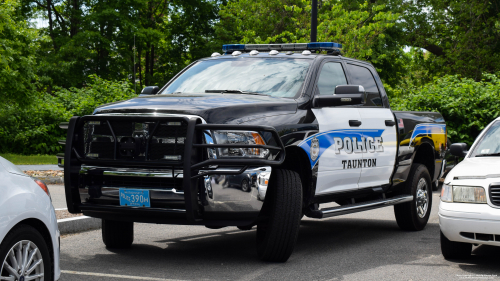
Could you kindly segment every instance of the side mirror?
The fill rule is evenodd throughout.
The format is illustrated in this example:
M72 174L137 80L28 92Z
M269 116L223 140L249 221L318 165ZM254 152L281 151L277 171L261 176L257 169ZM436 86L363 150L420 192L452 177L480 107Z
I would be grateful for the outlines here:
M140 95L138 96L155 95L159 92L160 88L157 86L148 86L144 88L143 89Z
M329 107L333 106L348 105L353 105L364 104L366 95L364 87L360 85L338 85L335 89L335 94L332 96L315 96L313 99L313 108Z
M467 154L468 153L467 148L467 144L465 143L455 143L450 146L450 153L455 156L460 157L465 157Z

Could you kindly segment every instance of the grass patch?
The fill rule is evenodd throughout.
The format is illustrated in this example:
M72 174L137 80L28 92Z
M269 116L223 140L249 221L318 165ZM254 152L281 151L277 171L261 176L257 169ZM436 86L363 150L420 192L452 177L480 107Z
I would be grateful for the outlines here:
M53 155L34 155L28 156L24 155L12 154L7 153L5 154L0 154L0 156L6 159L16 165L32 165L53 164L57 164L57 157Z

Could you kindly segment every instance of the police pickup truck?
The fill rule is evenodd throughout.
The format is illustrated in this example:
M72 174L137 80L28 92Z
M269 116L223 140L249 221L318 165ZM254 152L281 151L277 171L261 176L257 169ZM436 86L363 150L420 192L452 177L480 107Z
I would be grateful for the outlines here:
M289 258L296 243L302 216L320 219L392 205L399 227L405 230L422 230L428 221L432 202L432 190L443 171L446 146L446 125L441 114L430 112L391 112L386 93L377 72L371 64L341 56L337 42L294 44L236 44L223 46L223 54L215 53L210 57L192 63L161 88L155 86L145 87L137 98L101 106L90 116L75 117L60 126L67 130L65 153L58 156L64 169L66 199L69 212L102 219L102 235L104 244L112 249L130 247L133 242L133 222L190 225L201 225L215 229L233 225L245 231L256 225L257 251L260 260L283 262ZM330 203L334 207L321 208L321 203Z

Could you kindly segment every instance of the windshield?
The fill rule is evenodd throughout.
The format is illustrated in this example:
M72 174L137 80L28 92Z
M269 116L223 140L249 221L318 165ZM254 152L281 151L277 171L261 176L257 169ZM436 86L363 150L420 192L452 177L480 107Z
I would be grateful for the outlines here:
M476 146L473 153L472 157L491 156L500 156L500 121L496 121L485 133L481 139Z
M183 93L205 93L206 91L213 92L215 90L236 92L237 91L261 94L277 97L294 97L300 89L303 83L311 60L303 59L257 58L241 57L234 59L223 59L200 61L191 67L181 75L162 92L162 94Z

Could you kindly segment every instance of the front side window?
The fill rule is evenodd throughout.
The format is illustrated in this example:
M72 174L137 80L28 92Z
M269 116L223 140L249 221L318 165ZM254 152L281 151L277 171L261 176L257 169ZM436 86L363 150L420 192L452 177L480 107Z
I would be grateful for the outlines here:
M341 63L335 62L328 62L323 65L318 81L318 89L320 95L334 95L336 86L339 85L346 85L347 83L346 77L343 69Z
M207 91L222 90L233 90L267 95L277 97L294 97L299 91L303 84L310 65L310 60L306 59L257 58L241 57L232 59L221 59L201 61L192 66L182 74L165 89L161 94L184 93L204 93Z
M471 157L477 157L496 156L500 156L500 121L496 121L485 133L481 139L477 144L475 148Z
M351 79L352 80L350 84L363 86L367 94L367 98L366 101L365 106L381 106L383 105L381 97L377 86L374 78L371 72L368 68L350 64L346 64L349 71Z

